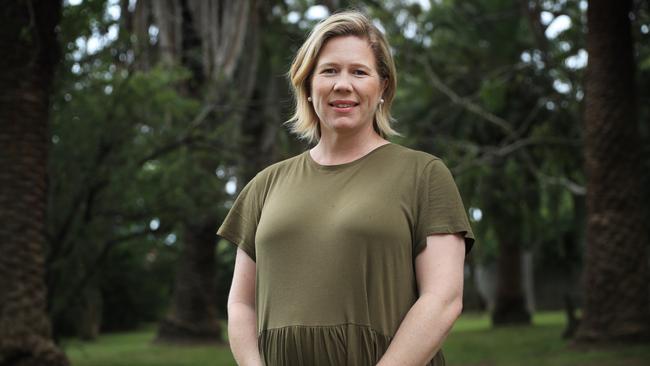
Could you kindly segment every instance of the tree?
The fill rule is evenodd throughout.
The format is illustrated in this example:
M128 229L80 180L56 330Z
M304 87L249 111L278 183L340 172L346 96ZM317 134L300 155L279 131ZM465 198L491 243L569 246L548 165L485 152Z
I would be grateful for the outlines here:
M582 50L582 12L578 2L556 1L456 1L432 2L430 10L409 2L395 2L382 12L381 21L395 51L400 77L395 109L398 130L407 134L404 143L435 154L446 160L456 178L468 208L481 208L482 220L472 223L479 243L468 260L469 265L495 261L499 268L499 287L492 324L528 323L531 318L526 306L521 277L521 253L525 250L533 253L536 265L543 268L560 260L568 266L578 267L579 263L565 255L567 244L577 252L581 236L568 234L579 233L581 217L578 205L583 194L579 114L581 87L578 82L582 67L568 67L566 60ZM549 24L541 14L570 17L573 26L551 37L545 34ZM556 82L568 86L566 90L555 89ZM571 243L564 243L564 237L571 238Z
M158 1L140 0L136 6L135 28L142 30L149 29L149 25L155 25L159 31L157 52L162 63L169 67L182 67L189 71L190 77L182 89L183 94L208 106L202 121L206 121L204 128L215 130L229 123L241 122L241 109L247 108L255 82L254 76L257 65L259 3L253 0L235 2L229 1ZM176 179L177 185L184 188L188 205L182 215L178 217L183 247L178 266L170 310L160 324L158 341L193 341L220 340L222 332L218 321L216 288L215 233L218 224L217 205L206 202L219 202L222 198L220 193L211 191L209 179L219 167L222 157L189 148L181 154L178 161L183 160L182 172ZM217 106L226 106L227 111L217 110ZM140 39L149 39L146 35L141 34ZM251 52L243 53L245 45ZM227 150L224 142L221 147Z
M639 169L637 164L642 160L637 117L634 47L630 24L632 0L621 1L591 0L587 12L587 47L589 58L585 83L586 94L585 117L585 154L588 179L587 190L587 246L585 256L584 287L584 315L576 335L578 342L625 341L650 340L650 325L648 249L647 222L641 185L643 169Z
M45 215L47 191L48 110L54 67L58 60L58 47L55 30L60 18L61 1L33 2L19 1L4 4L0 16L3 26L0 32L0 49L5 50L0 67L0 163L3 168L0 172L0 273L0 365L68 365L68 360L52 341L50 321L47 314L46 291L44 276Z

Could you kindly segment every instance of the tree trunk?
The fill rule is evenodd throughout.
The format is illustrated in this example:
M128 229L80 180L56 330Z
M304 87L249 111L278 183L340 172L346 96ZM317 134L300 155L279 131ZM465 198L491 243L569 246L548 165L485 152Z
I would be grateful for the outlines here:
M499 189L499 193L491 195L486 207L488 210L487 214L492 217L492 221L498 243L497 278L495 304L492 316L492 322L494 326L514 324L531 324L531 315L527 309L522 274L522 247L525 240L524 229L524 213L528 208L523 206L519 203L531 198L524 193L531 182L528 176L523 176L518 182L507 190ZM490 187L504 187L505 175L508 171L506 160L494 165L494 172L491 181Z
M58 60L58 48L56 40L55 29L61 15L61 3L57 1L43 1L37 2L13 1L5 3L0 11L0 49L5 51L0 59L0 182L0 365L24 366L33 365L68 365L66 357L56 346L51 337L51 325L47 314L46 293L44 278L45 211L47 182L48 114L49 100L54 66Z
M184 87L189 96L200 100L205 94L225 105L240 104L246 107L251 96L251 83L236 83L237 69L245 76L254 74L256 69L257 27L257 0L232 1L222 0L170 0L149 2L152 6L153 21L159 28L160 51L166 63L185 66L193 75ZM221 329L218 322L215 276L216 272L215 248L217 223L212 208L206 207L206 211L195 216L212 218L183 223L184 238L170 312L161 322L157 340L176 342L216 341L221 339ZM215 164L205 161L206 176L213 176ZM218 116L221 119L238 119L237 111ZM247 39L249 54L243 52ZM235 101L232 95L238 96Z
M246 61L247 68L241 78L249 78L244 82L246 95L250 102L245 115L239 124L238 169L238 188L243 188L259 171L278 160L277 147L277 136L279 128L283 121L282 101L290 98L286 88L281 87L285 81L283 70L286 66L283 51L279 51L277 47L283 47L271 37L265 34L259 34L258 29L273 29L273 24L263 17L259 16L252 16L249 33L250 43L254 45L252 50L247 54ZM260 63L260 59L265 61Z
M177 272L172 307L166 318L161 322L158 334L158 340L168 342L190 342L221 341L221 329L218 319L216 300L215 236L214 231L217 222L208 221L195 225L186 223L184 237L183 248Z
M640 175L645 173L637 167L641 160L636 101L634 49L630 23L631 1L594 0L589 2L587 14L588 24L587 47L589 58L586 77L585 148L587 183L587 225L584 282L584 315L576 336L578 342L601 342L646 340L650 338L650 321L648 252L647 221L644 210Z
M245 39L248 35L251 18L256 7L256 0L231 1L227 0L171 0L161 1L141 0L143 6L151 9L139 9L144 14L152 14L154 23L158 28L159 51L163 62L170 64L182 64L194 72L194 77L202 76L209 82L229 81L233 78L244 50ZM146 39L144 32L150 24L136 24L136 28L140 29L141 37ZM149 17L136 17L136 23L149 22Z
M530 324L531 320L531 316L526 307L526 303L523 289L522 272L522 245L515 235L518 231L503 226L496 229L499 243L499 253L497 261L497 283L495 308L492 314L492 325L525 324Z

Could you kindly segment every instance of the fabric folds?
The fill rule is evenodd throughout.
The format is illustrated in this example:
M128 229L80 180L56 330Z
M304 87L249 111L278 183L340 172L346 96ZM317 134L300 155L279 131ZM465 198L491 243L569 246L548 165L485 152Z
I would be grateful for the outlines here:
M392 337L384 336L368 326L353 324L342 324L333 326L307 326L297 325L265 330L259 334L258 341L259 349L265 366L367 366L376 365L388 348ZM445 361L441 350L426 366L443 366Z

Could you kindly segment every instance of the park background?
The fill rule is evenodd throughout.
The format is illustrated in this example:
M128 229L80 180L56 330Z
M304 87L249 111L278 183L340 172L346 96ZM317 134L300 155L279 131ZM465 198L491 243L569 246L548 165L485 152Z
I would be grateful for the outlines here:
M18 0L3 4L0 39L0 298L0 365L235 365L227 345L226 304L236 248L215 235L239 190L262 168L308 149L282 126L292 111L292 98L286 73L293 56L308 32L321 18L337 10L352 7L365 11L389 38L398 68L398 93L394 104L395 128L404 135L392 141L442 157L454 175L478 240L466 263L463 313L443 347L449 365L648 365L650 357L649 195L650 149L650 6L647 1L525 0L318 1L300 0L100 0L36 1Z

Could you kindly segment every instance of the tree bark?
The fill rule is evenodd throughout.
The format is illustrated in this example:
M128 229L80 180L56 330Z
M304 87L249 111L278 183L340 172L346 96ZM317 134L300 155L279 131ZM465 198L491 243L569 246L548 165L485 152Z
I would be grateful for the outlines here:
M221 327L218 321L216 302L216 294L215 239L214 229L217 223L209 220L196 226L185 222L184 244L177 271L171 310L161 323L158 332L158 341L179 343L190 342L221 341Z
M45 217L47 181L48 111L54 66L58 60L58 49L55 30L60 18L61 1L13 1L5 3L0 11L0 49L5 50L0 60L0 179L0 365L24 366L33 365L68 365L66 357L56 346L51 337L51 325L47 313L44 273Z
M585 152L587 179L587 223L584 283L583 317L576 336L578 342L605 342L650 340L650 321L648 252L647 217L644 210L641 184L643 171L637 168L641 158L636 102L634 49L630 23L631 1L591 0L587 12L587 49L589 56L585 85Z
M491 317L493 326L516 324L530 324L531 316L527 308L522 275L522 246L524 245L523 214L527 208L520 206L519 202L531 198L525 195L526 188L532 181L524 176L518 184L491 196L486 206L487 214L493 218L493 225L498 243L497 274L495 305ZM503 187L506 171L507 162L503 161L495 166L490 187Z
M224 104L240 104L246 107L251 97L251 86L242 86L235 82L237 69L241 70L243 75L248 75L256 69L256 38L257 4L255 0L232 1L216 0L169 0L152 2L153 20L159 28L160 51L165 62L187 68L192 76L184 88L189 96L198 99L205 95ZM184 242L176 277L171 310L161 322L158 334L158 341L171 342L189 342L220 341L222 332L218 320L215 276L216 272L215 247L217 222L212 208L206 207L205 212L195 215L201 219L183 222ZM206 176L214 175L214 165L204 161ZM250 60L243 52L246 41L252 42ZM242 117L233 112L220 118L237 120ZM238 100L231 100L236 93Z
M497 262L497 283L495 303L495 307L492 315L492 324L496 326L502 325L519 324L530 324L531 320L531 316L526 307L526 300L523 289L522 270L522 243L518 236L519 230L513 229L506 225L504 220L502 224L496 227L499 250Z
M159 51L164 62L171 64L182 64L192 70L196 75L201 74L209 81L214 82L231 80L238 66L242 56L251 18L256 7L256 0L242 0L238 1L218 0L173 0L155 1L147 0L142 6L151 7L150 12L142 12L153 14L153 20L158 29ZM148 29L149 25L139 25L139 29ZM188 43L192 43L195 48L187 48ZM199 73L194 69L198 66L202 67ZM146 17L139 21L150 21ZM186 31L192 28L192 32Z

